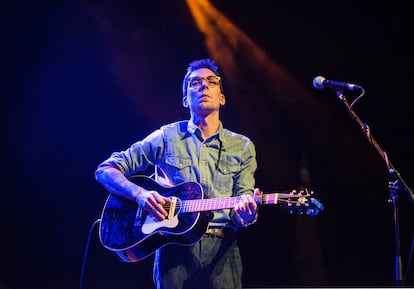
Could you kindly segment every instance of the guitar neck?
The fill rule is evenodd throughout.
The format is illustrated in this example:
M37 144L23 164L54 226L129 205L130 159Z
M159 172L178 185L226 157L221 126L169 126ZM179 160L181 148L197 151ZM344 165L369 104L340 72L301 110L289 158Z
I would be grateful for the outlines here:
M238 201L242 198L238 196L236 197L214 198L204 199L190 200L186 200L182 201L181 208L182 212L194 212L209 211L213 210L233 208ZM277 205L281 199L284 199L292 197L292 195L284 193L273 193L269 194L262 194L259 196L254 196L257 203L261 205Z

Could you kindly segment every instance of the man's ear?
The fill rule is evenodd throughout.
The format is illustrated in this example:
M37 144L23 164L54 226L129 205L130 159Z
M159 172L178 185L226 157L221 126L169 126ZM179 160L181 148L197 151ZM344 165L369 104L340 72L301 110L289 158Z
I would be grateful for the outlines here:
M184 96L182 99L182 105L187 108L189 105L188 106L187 96Z
M220 104L223 105L225 105L226 101L226 98L224 94L221 94Z

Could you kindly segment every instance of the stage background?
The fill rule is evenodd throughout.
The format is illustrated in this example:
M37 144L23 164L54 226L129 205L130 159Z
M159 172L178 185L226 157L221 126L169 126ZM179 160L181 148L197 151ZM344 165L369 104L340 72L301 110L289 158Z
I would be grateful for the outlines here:
M181 83L187 63L195 58L214 57L222 67L227 104L223 109L223 126L250 136L256 145L258 161L257 186L267 192L311 186L325 206L325 211L315 218L307 216L292 216L275 207L263 207L258 224L238 234L245 265L244 287L338 287L393 286L395 282L395 246L393 206L389 204L388 174L384 160L372 146L332 89L316 90L312 84L313 77L320 75L330 79L358 84L365 88L365 96L353 107L361 119L369 125L373 136L409 185L414 184L413 153L412 86L414 82L411 10L404 1L365 4L361 1L210 1L217 11L209 21L218 27L209 35L200 31L186 1L168 1L38 1L6 3L1 10L2 142L2 172L0 289L63 289L78 288L89 231L92 229L82 288L152 288L152 257L137 263L122 263L99 243L97 227L90 228L100 216L107 194L94 180L95 167L114 151L123 149L165 123L188 118L188 111L181 106ZM399 193L401 258L406 270L413 234L413 204L407 194ZM229 22L249 39L233 39L234 33L219 35ZM413 264L404 284L414 285ZM350 101L358 95L356 91L344 91ZM212 37L220 44L212 48L207 44ZM215 19L223 19L227 22L213 23Z

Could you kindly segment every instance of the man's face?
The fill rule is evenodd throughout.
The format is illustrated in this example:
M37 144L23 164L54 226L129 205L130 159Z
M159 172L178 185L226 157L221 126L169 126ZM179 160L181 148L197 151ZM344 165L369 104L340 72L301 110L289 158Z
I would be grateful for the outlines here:
M200 68L200 69L193 71L189 76L187 83L187 94L183 98L183 105L189 107L192 112L198 115L203 116L215 111L219 110L220 106L225 104L225 98L221 90L220 82L220 78L213 73L210 69L206 68Z

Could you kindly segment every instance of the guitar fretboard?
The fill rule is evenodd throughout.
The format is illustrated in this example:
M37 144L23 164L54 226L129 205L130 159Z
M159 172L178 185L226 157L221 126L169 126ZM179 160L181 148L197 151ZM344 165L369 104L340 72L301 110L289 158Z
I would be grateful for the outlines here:
M233 208L238 201L240 201L240 196L236 197L214 198L206 199L190 200L178 201L177 208L180 208L182 212L195 212L208 211L222 209ZM269 204L274 205L278 204L278 203L281 198L290 198L295 197L289 194L275 193L270 194L263 194L260 196L254 196L257 202L261 205L265 205Z

